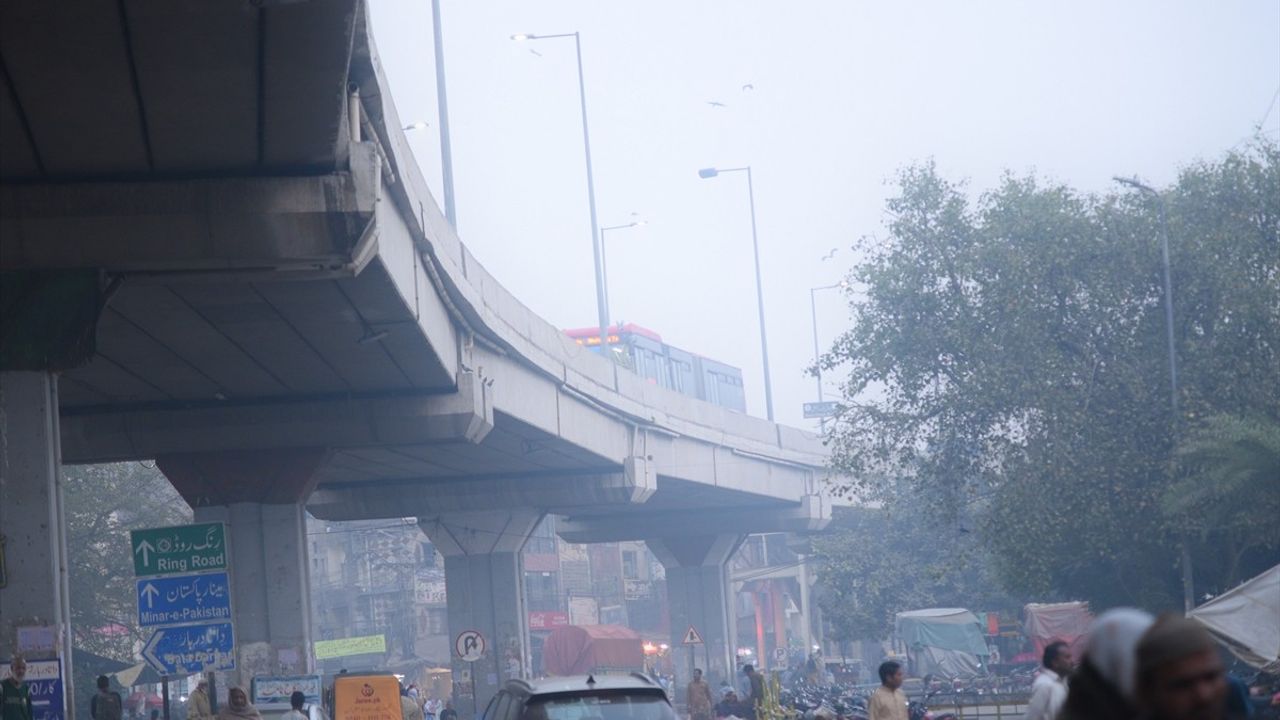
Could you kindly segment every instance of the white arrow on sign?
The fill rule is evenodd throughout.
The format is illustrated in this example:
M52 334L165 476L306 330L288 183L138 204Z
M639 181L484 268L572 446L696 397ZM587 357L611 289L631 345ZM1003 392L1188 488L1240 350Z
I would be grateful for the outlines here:
M141 591L141 596L147 600L148 608L153 608L154 602L154 598L160 594L160 593L156 587L150 583L147 583Z
M155 548L148 541L144 539L135 550L135 554L142 553L143 565L145 566L149 566L149 554L155 551Z

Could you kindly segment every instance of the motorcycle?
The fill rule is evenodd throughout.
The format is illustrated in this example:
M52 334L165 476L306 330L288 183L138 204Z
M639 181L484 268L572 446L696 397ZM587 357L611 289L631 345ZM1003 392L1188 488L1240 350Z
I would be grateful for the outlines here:
M912 701L908 702L908 714L909 720L958 720L958 716L954 713L950 712L945 712L937 714L932 713L928 708L928 702L938 691L928 691L920 700Z

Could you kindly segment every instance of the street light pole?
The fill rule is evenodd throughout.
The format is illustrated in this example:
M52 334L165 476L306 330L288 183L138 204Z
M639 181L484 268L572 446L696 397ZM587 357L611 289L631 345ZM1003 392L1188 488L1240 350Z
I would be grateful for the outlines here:
M1157 190L1135 178L1127 178L1116 176L1114 180L1123 185L1133 188L1154 199L1156 205L1162 257L1163 289L1170 388L1170 402L1173 419L1172 431L1176 442L1179 432L1180 422L1178 374L1175 343L1173 302L1167 220L1164 197ZM1188 543L1184 540L1181 550L1182 578L1185 611L1190 612L1195 607L1192 565Z
M452 158L444 62L440 5L440 0L432 0L433 35L438 109L438 119L440 126L440 135L444 208L446 217L451 227L457 229L454 194Z
M588 118L582 57L579 32L539 35L522 33L510 36L515 41L538 40L573 37L575 44L581 111L585 160L596 288L596 295L599 329L599 340L602 353L607 346L608 311L605 298L600 236L598 224L594 187L594 177L588 126Z
M624 229L647 225L646 221L641 220L624 224L602 227L600 230L600 260L604 298L605 303L606 317L611 314L611 308L608 284L607 259L607 240L606 233L611 230ZM608 320L612 323L612 317Z
M773 421L774 417L770 370L760 264L757 228L754 201L753 179L750 165L745 167L723 169L707 168L699 171L699 176L705 179L716 177L719 173L745 171L747 175L751 220L753 251L758 311L765 393L767 419Z
M819 403L824 402L824 394L822 382L822 373L820 363L821 356L817 323L816 302L816 292L821 291L846 287L848 283L842 282L836 284L810 288L811 300L811 310L815 364L815 370L817 389L817 399ZM825 417L819 418L821 431L825 432Z

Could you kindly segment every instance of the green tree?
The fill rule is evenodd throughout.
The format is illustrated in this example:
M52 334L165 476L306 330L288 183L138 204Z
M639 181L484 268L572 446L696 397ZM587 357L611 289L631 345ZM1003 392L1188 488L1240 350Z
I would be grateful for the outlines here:
M826 369L846 368L844 412L829 434L835 467L858 480L841 490L864 497L879 490L874 478L893 477L926 492L932 519L950 525L975 520L1007 590L1033 600L1087 599L1100 608L1122 603L1158 608L1178 606L1177 546L1184 528L1162 508L1172 483L1177 430L1216 412L1276 418L1280 404L1280 151L1261 139L1247 150L1188 167L1163 195L1168 211L1183 417L1170 413L1157 212L1148 198L1129 192L1086 194L1032 177L1008 177L972 202L964 186L944 179L932 163L906 168L899 177L900 193L888 202L888 237L859 243L861 261L849 274L854 321L821 362ZM1248 528L1264 548L1280 549L1273 523ZM1219 587L1226 568L1209 563L1196 575L1205 588ZM1195 551L1199 558L1221 551L1221 536L1200 534Z
M1266 552L1277 547L1276 527L1280 510L1280 441L1280 422L1259 417L1249 418L1219 414L1206 419L1178 448L1178 457L1186 471L1167 489L1162 499L1162 508L1175 522L1194 531L1207 546L1225 548L1226 555L1213 559L1218 563L1225 561L1225 572L1218 575L1222 584L1210 588L1215 594L1226 590L1247 578L1241 575L1241 568L1260 564L1247 562L1251 555L1264 562Z
M907 485L892 485L882 493L877 507L838 508L827 531L812 538L812 557L819 567L817 597L825 620L830 623L832 638L841 642L884 639L891 633L896 612L939 606L960 606L989 611L1014 608L1014 602L1000 592L987 555L973 534L963 527L932 527L922 511L926 503Z
M181 524L191 521L190 508L154 466L137 463L65 466L64 500L66 513L71 611L74 647L131 664L137 661L135 647L150 637L137 626L137 611L129 531L133 529ZM77 663L75 685L83 701L92 691L94 678L102 669Z

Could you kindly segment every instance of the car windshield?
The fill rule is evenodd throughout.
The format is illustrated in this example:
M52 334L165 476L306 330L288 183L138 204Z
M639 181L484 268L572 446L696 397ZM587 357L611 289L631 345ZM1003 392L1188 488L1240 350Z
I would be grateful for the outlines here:
M534 698L527 705L523 720L677 720L670 705L663 696L657 693L639 693L627 691L616 691L588 694L580 694Z

